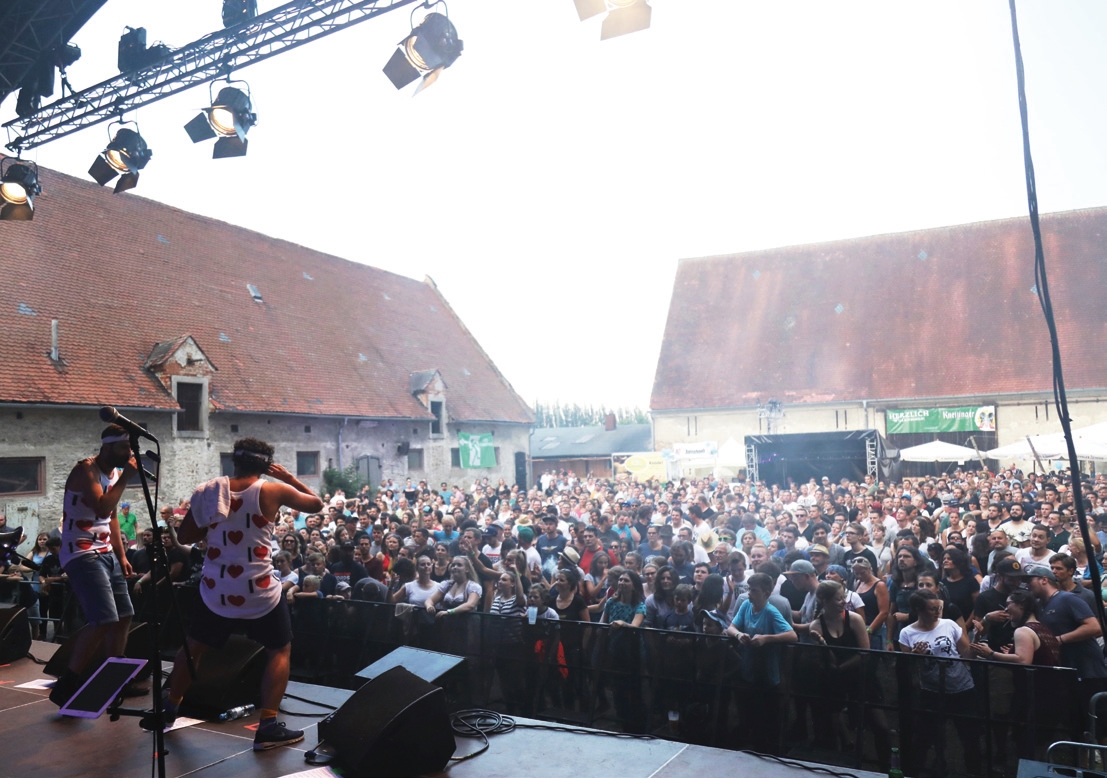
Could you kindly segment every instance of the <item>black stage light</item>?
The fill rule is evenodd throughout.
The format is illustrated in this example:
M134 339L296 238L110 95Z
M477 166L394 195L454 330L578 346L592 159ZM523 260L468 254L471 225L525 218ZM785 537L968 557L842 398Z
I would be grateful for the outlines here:
M245 136L249 130L257 121L257 116L252 110L252 105L249 93L231 86L226 86L220 90L209 108L205 109L186 125L185 129L192 141L196 143L215 137L219 137L213 152L213 159L243 156L247 153L248 142Z
M118 194L133 188L137 185L140 170L144 168L152 156L152 152L137 130L132 130L124 127L118 130L107 147L94 161L88 172L98 184L105 185L119 174L123 174L113 191Z
M647 0L574 0L579 18L585 20L606 11L608 12L601 26L601 40L607 39L648 29L650 25L652 10Z
M10 158L4 161L9 163L7 169L0 174L0 220L29 221L33 219L33 200L42 190L38 182L37 167L34 163Z
M423 79L416 93L433 84L443 70L451 66L462 53L463 42L458 39L456 29L446 15L431 12L407 37L402 40L383 70L397 89L401 89L422 75Z
M257 14L257 4L256 0L224 0L222 10L222 21L225 28L229 28L248 20L255 18Z

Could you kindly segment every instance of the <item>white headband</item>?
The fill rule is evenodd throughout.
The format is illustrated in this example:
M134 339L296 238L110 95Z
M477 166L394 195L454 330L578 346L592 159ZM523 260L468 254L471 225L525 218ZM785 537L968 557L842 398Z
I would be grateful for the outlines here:
M129 441L129 435L114 435L114 436L101 437L101 444L109 444L119 442Z

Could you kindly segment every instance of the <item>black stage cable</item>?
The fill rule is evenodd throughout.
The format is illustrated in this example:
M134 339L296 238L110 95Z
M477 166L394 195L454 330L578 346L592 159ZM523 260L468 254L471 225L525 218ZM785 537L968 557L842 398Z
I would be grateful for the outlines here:
M826 767L815 766L782 758L774 755L747 750L742 750L738 752L761 759L775 762L789 767L808 771L809 772L828 775L837 778L859 778L855 774L846 772L841 772L830 769Z
M451 714L450 721L453 732L457 735L468 738L479 738L483 745L476 751L460 757L451 757L450 761L456 763L470 759L487 751L489 747L488 735L503 734L518 729L531 729L610 737L622 739L645 740L656 740L653 736L611 732L582 728L551 725L523 724L517 723L514 718L490 710L480 709L466 709Z
M601 736L623 739L652 741L658 739L649 735L610 732L592 729L539 724L519 724L514 718L490 710L480 709L467 709L452 714L450 720L451 728L456 735L468 738L479 738L483 745L476 751L460 757L451 757L450 761L456 763L470 759L487 751L490 745L488 736L507 733L517 729L531 729ZM754 751L739 751L757 758L776 762L782 765L836 778L858 778L854 773L840 772L828 768L809 765Z
M328 704L286 693L283 697L296 700L327 709L328 712L320 713L306 713L290 711L282 707L279 708L280 712L290 716L307 717L324 717L328 715L330 711L336 711L337 707Z
M47 665L49 661L40 659L35 656L29 650L26 655L26 658L30 660L39 665Z
M1016 0L1009 0L1015 59L1029 216L1035 244L1035 278L1037 293L1050 336L1052 354L1054 399L1066 442L1069 461L1072 499L1084 544L1088 549L1093 547L1083 500L1079 463L1073 439L1062 370L1060 347L1049 290L1039 219L1035 175L1030 146L1024 69L1017 23ZM1094 593L1101 591L1101 579L1098 565L1093 562L1090 566ZM1107 616L1101 596L1095 598L1097 615L1101 625L1107 625Z

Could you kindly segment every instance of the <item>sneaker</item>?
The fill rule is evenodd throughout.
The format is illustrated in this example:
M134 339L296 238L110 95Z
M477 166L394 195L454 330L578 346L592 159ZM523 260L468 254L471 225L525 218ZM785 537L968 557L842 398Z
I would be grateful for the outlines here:
M268 750L302 741L305 733L301 730L291 730L286 727L284 722L274 722L262 727L259 727L255 734L253 750L258 751Z
M150 693L152 687L150 683L133 679L125 685L121 691L121 696L125 698L131 698L142 697Z
M70 701L80 688L82 684L79 677L75 674L67 671L56 681L49 694L49 700L60 708Z
M163 697L162 704L164 729L166 730L173 726L179 713L179 706L173 705L169 702L167 697ZM139 724L143 730L151 732L155 731L155 721L154 712L150 711L149 713L141 718Z

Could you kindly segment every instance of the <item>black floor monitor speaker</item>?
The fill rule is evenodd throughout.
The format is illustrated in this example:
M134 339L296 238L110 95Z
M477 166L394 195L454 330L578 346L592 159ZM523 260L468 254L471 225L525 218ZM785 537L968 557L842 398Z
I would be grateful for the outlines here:
M0 610L0 663L9 663L25 657L30 650L32 639L29 619L26 609L17 607L12 607Z
M149 660L151 655L149 640L151 632L145 623L132 622L128 635L127 645L123 655L127 658ZM44 673L58 678L65 672L77 638L83 631L91 629L87 624L67 638L58 648L43 669ZM108 657L102 646L89 662L89 669L101 666ZM148 663L140 672L137 677L140 681L150 676L151 668Z
M260 644L241 635L232 634L225 645L219 649L207 649L195 680L187 692L181 705L182 714L198 718L213 718L233 708L249 704L259 704L261 680L267 661L267 654Z
M390 776L407 776L438 772L446 767L455 747L443 690L421 679L401 666L396 666L361 686L346 703L319 723L320 750L333 754L331 763L345 770L347 774L372 778Z

